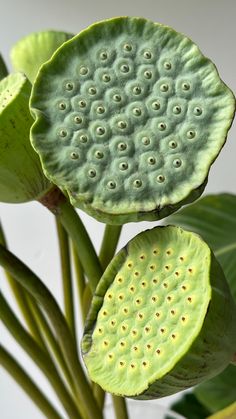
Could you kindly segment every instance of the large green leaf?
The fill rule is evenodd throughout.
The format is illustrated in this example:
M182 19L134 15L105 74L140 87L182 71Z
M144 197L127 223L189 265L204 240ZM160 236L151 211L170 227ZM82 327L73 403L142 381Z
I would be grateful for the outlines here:
M205 419L211 412L201 404L193 393L186 393L188 394L183 394L182 398L176 402L172 405L171 406L171 410L178 413L182 415L187 419ZM171 418L168 414L165 419L171 419Z
M200 403L202 403L209 411L213 413L225 408L236 400L236 367L233 365L229 365L222 373L215 377L201 384L194 389L194 393Z
M231 291L236 301L236 195L230 194L220 194L216 195L209 195L200 199L195 203L181 210L177 213L167 218L169 223L178 225L200 234L213 250L224 271L226 277L230 285Z

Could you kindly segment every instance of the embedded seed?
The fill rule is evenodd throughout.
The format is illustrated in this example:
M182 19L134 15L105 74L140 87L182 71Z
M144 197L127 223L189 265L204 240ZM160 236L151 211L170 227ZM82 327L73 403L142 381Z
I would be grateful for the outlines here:
M102 51L100 54L100 58L102 61L107 60L108 57L108 53L106 51Z
M179 159L175 159L173 162L173 166L176 168L180 167L182 165L182 161Z
M132 51L132 45L128 43L126 43L125 45L124 43L123 49L128 52Z
M188 91L190 88L190 84L188 82L184 82L183 84L182 82L182 88L184 91Z
M136 107L136 108L133 109L133 114L136 116L140 116L142 113L141 109Z
M145 51L143 54L144 58L147 59L151 59L152 57L152 53L149 51Z
M150 139L149 138L145 136L145 137L142 138L142 143L145 145L149 145L150 143Z
M160 86L160 90L163 92L166 92L170 89L169 88L168 84L163 84Z
M160 108L160 102L158 101L154 101L152 104L152 108L155 110L159 110Z
M172 67L170 62L168 61L164 62L164 65L163 65L166 70L170 70L171 68Z
M118 146L118 150L122 151L125 150L126 150L127 146L127 144L126 144L122 142L123 143L119 143Z
M163 183L165 179L166 178L162 175L160 175L157 177L157 180L159 183Z
M77 124L81 124L82 122L82 118L80 116L76 116L75 118L74 116L74 122Z
M121 170L126 170L128 168L128 164L125 162L123 162L119 164L120 171Z
M106 74L105 73L102 77L102 80L107 83L107 81L108 83L111 79L110 75Z
M79 154L76 152L72 152L70 156L71 156L71 159L75 160L79 158Z
M82 108L86 107L86 102L84 100L80 100L79 102L79 106Z
M65 86L66 90L71 91L72 90L74 86L73 83L69 82L68 83L67 82Z
M105 128L100 126L98 127L97 127L96 131L97 135L103 135L105 132Z
M92 178L96 176L96 171L94 169L90 169L88 173L89 177L91 177Z
M166 128L166 124L162 122L158 124L158 128L160 131L164 131Z
M177 142L173 140L172 139L169 143L169 147L173 149L175 149L177 146Z
M153 157L149 157L148 160L148 164L153 165L156 163L156 159Z
M59 131L59 136L63 138L67 136L67 131L62 129L62 130Z
M97 92L96 88L95 87L91 87L88 89L88 93L91 95L95 95Z
M60 110L65 110L66 108L66 104L63 102L61 102L61 104L60 102L58 106Z
M83 66L80 68L80 74L82 75L86 75L88 72L89 71L87 67Z
M202 114L202 109L199 107L195 107L194 110L194 115L198 116Z
M140 86L136 86L133 88L133 92L135 95L139 95L141 92L141 87Z
M181 112L181 106L177 105L173 107L173 113L176 114L180 114Z
M187 133L187 138L191 139L195 137L196 133L194 130L189 130Z
M151 79L152 77L152 72L148 70L144 71L144 77L147 79Z
M127 126L127 122L122 120L120 120L119 122L118 120L117 126L121 129L125 129Z
M103 158L104 156L104 155L101 151L97 150L95 153L95 157L99 159Z
M116 182L112 181L109 181L107 184L108 188L111 189L115 189L116 187Z
M80 140L82 143L86 143L88 141L88 137L86 135L82 135L80 136Z
M142 186L142 181L140 179L136 179L135 181L134 179L133 186L136 188L138 188Z
M120 102L121 100L121 96L119 94L115 94L114 96L113 94L113 100L116 102Z
M97 111L98 114L103 114L105 112L105 108L102 106L98 106L96 111Z
M121 72L125 73L129 72L130 69L128 65L127 64L123 64L123 66L122 64L120 68Z

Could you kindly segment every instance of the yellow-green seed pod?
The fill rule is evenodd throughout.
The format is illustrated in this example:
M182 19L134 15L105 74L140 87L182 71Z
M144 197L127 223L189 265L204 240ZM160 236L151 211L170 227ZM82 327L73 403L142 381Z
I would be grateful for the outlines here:
M37 154L32 147L29 138L30 129L33 121L29 111L29 99L31 88L30 84L26 77L20 73L16 73L8 76L0 81L0 201L8 203L20 203L38 199L47 192L51 185L42 172L40 161Z
M222 270L209 247L198 235L174 226L167 226L145 231L135 237L116 255L108 266L95 292L86 324L82 345L82 352L91 380L97 383L106 391L119 395L140 399L152 399L166 396L196 385L220 373L233 360L236 344L236 307Z

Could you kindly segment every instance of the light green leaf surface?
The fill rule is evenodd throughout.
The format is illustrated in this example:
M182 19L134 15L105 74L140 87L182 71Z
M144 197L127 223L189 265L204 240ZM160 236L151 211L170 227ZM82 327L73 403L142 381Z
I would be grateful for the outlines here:
M226 277L230 285L231 291L236 301L236 195L224 193L226 194L210 195L206 196L197 201L196 203L181 210L176 214L169 217L168 222L172 224L176 224L200 234L213 250L224 271Z

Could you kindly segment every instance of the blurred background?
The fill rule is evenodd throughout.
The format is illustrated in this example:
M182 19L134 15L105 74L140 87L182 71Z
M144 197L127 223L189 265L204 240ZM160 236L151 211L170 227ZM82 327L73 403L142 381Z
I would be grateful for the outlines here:
M0 50L10 69L9 53L12 46L21 38L30 33L46 29L55 29L68 31L76 34L84 28L94 22L105 18L123 15L142 16L172 27L188 36L200 47L201 51L215 63L222 79L236 93L236 56L235 51L236 29L235 21L236 13L236 0L200 0L196 1L188 0L121 0L117 1L109 0L92 1L70 0L63 1L57 0L41 0L37 2L33 0L1 0L0 29ZM55 225L53 216L37 203L15 205L0 204L0 217L5 230L9 246L13 252L32 268L43 280L61 303L61 294L58 250ZM227 143L210 171L209 181L205 193L231 192L236 194L236 124L234 124L229 134ZM1 419L43 419L42 415L34 406L23 392L5 372L0 370L0 413ZM53 398L53 393L45 380L23 352L14 342L6 330L2 326L0 331L1 341L20 361L46 393ZM83 213L79 212L95 244L96 250L100 246L104 225ZM137 233L151 226L151 223L130 223L124 227L119 244L119 248ZM0 271L1 281L1 288L14 308L14 303L4 280L2 271ZM148 409L148 404L169 405L174 397L169 397L158 401L146 402ZM113 418L109 413L109 419Z

